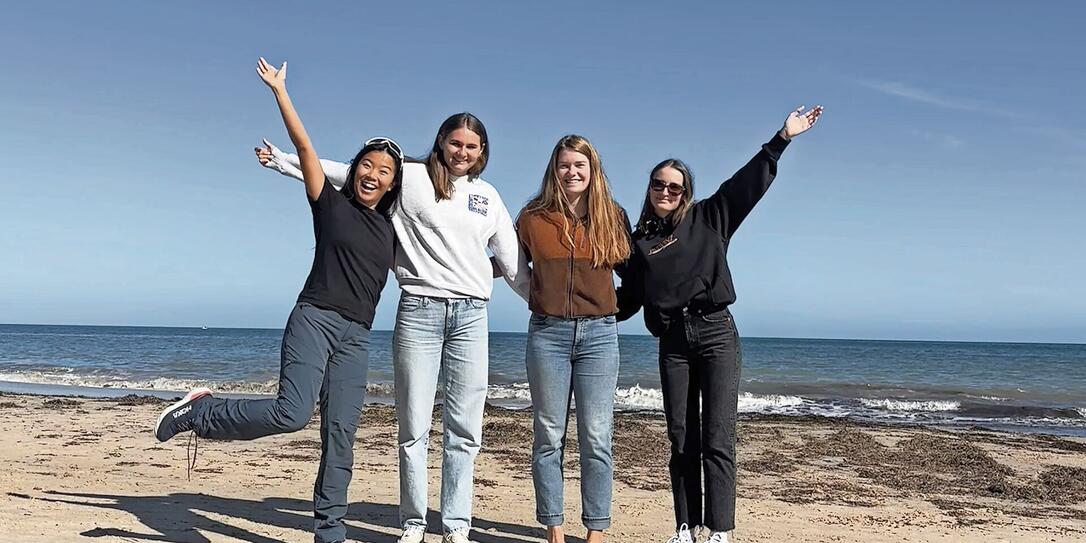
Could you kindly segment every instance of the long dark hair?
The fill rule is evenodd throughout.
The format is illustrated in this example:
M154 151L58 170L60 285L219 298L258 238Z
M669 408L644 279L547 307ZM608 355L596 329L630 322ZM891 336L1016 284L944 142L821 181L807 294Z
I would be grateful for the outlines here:
M674 158L668 158L657 164L651 171L649 177L649 185L646 189L645 197L637 227L639 230L644 230L647 222L657 217L650 199L651 182L657 173L664 168L672 168L682 173L684 184L684 190L677 208L669 214L668 219L673 227L678 225L693 206L694 190L694 176L690 168L681 160Z
M481 145L481 151L478 160L467 173L472 177L478 177L483 171L487 165L490 149L487 133L484 124L475 116L467 111L449 116L440 126L429 155L418 161L424 163L430 179L434 188L437 201L451 199L454 189L449 180L450 175L444 159L442 146L445 140L452 132L460 128L465 128L475 133L480 137Z
M351 161L344 186L340 190L350 200L355 200L355 176L359 163L366 154L372 151L382 151L392 157L397 166L392 186L382 197L374 209L386 216L390 215L391 209L400 193L403 176L403 160L389 148L388 143L376 142L362 147Z

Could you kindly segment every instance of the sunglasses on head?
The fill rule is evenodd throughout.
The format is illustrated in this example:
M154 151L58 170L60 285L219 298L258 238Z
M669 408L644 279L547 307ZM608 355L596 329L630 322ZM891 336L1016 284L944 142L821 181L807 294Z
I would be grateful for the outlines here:
M376 137L368 139L364 142L363 147L374 146L383 146L389 150L400 162L404 162L404 155L398 144L392 139L385 137Z
M673 196L679 196L683 194L685 190L685 186L683 184L666 182L658 179L650 179L650 188L655 192L662 192L666 189L669 194Z

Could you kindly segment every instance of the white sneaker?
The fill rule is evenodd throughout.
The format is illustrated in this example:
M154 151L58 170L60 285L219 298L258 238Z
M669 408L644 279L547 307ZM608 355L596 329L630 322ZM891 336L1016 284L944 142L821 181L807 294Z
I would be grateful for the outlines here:
M705 543L729 543L730 539L727 532L713 532L710 537Z
M668 539L666 543L694 543L691 533L686 523L683 523L679 528L674 536Z
M472 543L468 537L469 529L461 529L463 530L458 530L448 533L443 536L442 543Z
M397 543L422 543L425 535L425 528L421 526L409 526L403 530L401 537L398 539Z

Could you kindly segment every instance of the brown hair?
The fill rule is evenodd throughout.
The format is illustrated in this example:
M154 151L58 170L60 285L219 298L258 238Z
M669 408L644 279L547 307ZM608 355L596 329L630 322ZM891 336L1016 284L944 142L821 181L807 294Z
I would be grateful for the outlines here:
M612 196L609 183L603 170L599 154L587 139L578 135L568 135L561 138L555 145L538 194L529 201L521 213L530 213L546 211L560 213L563 219L563 228L568 242L572 247L573 239L570 227L571 222L578 220L562 188L557 173L557 165L560 152L565 149L580 153L589 158L591 175L587 191L588 213L586 232L593 267L613 266L626 260L631 252L623 211Z
M478 160L467 173L470 177L478 177L484 170L488 161L490 147L485 127L479 119L470 113L462 112L448 117L440 126L431 150L427 156L420 160L425 166L434 188L437 201L451 199L454 191L453 185L449 180L450 174L444 158L443 144L452 132L463 127L480 136L481 150Z
M656 217L655 211L650 199L651 181L659 171L665 168L672 168L683 174L684 188L678 207L668 215L672 228L678 225L693 206L694 188L694 176L691 170L683 161L673 158L668 158L656 165L651 171L649 177L649 185L646 189L645 197L637 227L643 229L647 220Z

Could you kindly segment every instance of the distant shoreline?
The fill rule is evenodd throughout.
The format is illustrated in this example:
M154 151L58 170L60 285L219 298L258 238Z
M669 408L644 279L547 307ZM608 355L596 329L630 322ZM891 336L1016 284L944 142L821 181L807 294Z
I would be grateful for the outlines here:
M861 342L910 343L956 344L1003 345L1019 345L1086 346L1086 342L1014 341L949 340L945 339L930 339L916 338L896 339L874 338L812 337L766 336L742 335L743 339L774 340ZM237 330L242 331L283 331L278 327L248 327L176 326L138 325L97 325L75 324L19 323L0 323L0 326L43 327L78 327L108 329L128 328L137 329L157 329L211 331ZM524 335L527 331L510 331L490 330L490 335L505 334L517 334ZM620 334L620 336L635 337L653 337L648 334ZM376 328L371 331L391 333L391 329Z

